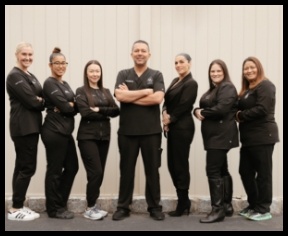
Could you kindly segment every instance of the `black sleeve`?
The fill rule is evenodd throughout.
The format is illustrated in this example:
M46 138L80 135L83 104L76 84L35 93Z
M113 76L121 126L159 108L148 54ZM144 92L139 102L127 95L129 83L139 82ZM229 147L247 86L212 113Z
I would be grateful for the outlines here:
M229 113L237 100L237 93L236 89L233 84L229 83L225 83L221 85L220 86L216 95L217 97L217 102L214 106L206 108L201 111L201 113L205 118L210 119L220 119L224 117L227 113Z
M196 99L197 98L198 86L197 82L194 80L192 80L187 83L182 91L180 100L177 106L170 115L170 118L171 122L176 122L183 114L187 112L187 110L192 109Z
M90 120L102 120L106 118L106 116L98 112L94 112L94 111L90 109L87 98L84 91L83 87L79 87L81 88L77 88L76 93L76 102L77 106L82 118L84 118Z
M69 100L68 101L67 97L59 86L50 78L48 78L45 82L43 88L45 99L49 101L49 105L51 105L57 107L60 111L62 113L68 115L74 115L77 113L77 109L73 108L75 107L70 106L69 102L74 102L74 95L72 91L71 92L71 99Z
M271 107L274 107L276 90L275 85L273 84L269 81L262 81L256 89L255 91L257 95L256 98L256 104L252 108L243 110L239 114L239 118L241 121L245 121L258 120L259 118L267 116L269 114Z
M120 111L119 107L118 106L113 98L109 89L106 89L106 93L109 97L107 98L108 100L113 102L111 106L100 106L99 109L100 109L99 112L100 113L106 116L113 117L117 117L119 115Z
M43 103L37 100L37 96L30 85L29 84L24 77L24 76L19 73L12 73L8 75L6 85L7 85L7 89L11 95L12 95L27 109L32 110L43 111L44 109Z

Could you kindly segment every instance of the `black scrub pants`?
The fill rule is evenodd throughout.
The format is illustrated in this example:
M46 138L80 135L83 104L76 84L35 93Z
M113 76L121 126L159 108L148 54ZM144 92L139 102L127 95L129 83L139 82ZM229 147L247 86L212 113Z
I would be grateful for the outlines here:
M219 179L225 176L230 176L230 174L228 170L228 165L227 154L229 150L221 149L208 149L206 153L206 174L209 179Z
M87 178L86 193L87 207L93 207L96 203L97 199L99 198L100 192L100 188L102 184L104 173L107 157L109 146L109 140L78 140L78 146L80 150L81 156L86 172Z
M47 166L45 182L46 208L47 212L50 217L55 217L56 212L61 209L66 208L69 197L75 177L78 171L78 160L75 143L74 139L72 135L63 135L49 130L49 129L42 127L41 137L46 149Z
M145 195L148 207L148 211L150 212L154 210L162 210L162 206L159 204L161 199L160 192L160 185L159 168L161 165L161 152L162 154L161 142L162 134L160 133L158 134L146 135L132 136L122 135L118 135L118 142L120 154L120 182L119 195L117 209L124 209L129 211L129 206L132 202L134 186L135 168L139 151L141 151L144 167L146 180Z
M12 201L12 208L21 208L23 207L27 191L30 183L31 177L35 174L37 163L37 152L39 137L39 133L29 134L30 135L22 136L12 137L14 144L16 155L14 171L12 181L12 188L13 192Z
M274 147L274 143L269 145L264 145L245 147L241 147L240 152L240 160L239 171L245 191L246 191L248 203L250 208L255 210L255 211L263 214L264 213L270 212L270 206L272 203L272 158Z

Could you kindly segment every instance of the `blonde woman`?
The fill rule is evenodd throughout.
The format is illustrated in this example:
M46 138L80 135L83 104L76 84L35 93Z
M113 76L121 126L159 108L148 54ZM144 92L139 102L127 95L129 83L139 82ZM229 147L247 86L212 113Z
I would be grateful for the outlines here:
M24 205L26 194L30 181L36 170L37 160L37 155L39 136L42 123L42 112L44 109L44 101L42 93L42 87L38 80L28 69L33 62L34 51L31 44L26 42L22 42L17 45L15 54L17 60L16 65L10 72L7 77L6 84L7 90L9 97L11 110L10 111L10 134L15 146L16 156L15 164L12 182L13 195L12 198L12 207L8 212L8 220L26 221L30 221L40 217L41 216Z

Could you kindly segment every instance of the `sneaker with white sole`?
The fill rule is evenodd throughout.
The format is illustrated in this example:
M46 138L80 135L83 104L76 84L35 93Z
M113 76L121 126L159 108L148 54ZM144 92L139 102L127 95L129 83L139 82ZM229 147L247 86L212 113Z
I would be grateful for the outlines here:
M34 211L29 208L24 206L21 210L24 212L25 212L34 216L35 220L36 219L40 217L40 214Z
M100 205L99 207L97 204L93 207L97 209L100 214L104 217L106 217L108 214L108 212L100 209Z
M34 215L28 213L22 210L22 208L18 210L13 212L8 211L8 220L21 221L31 221L35 219Z
M247 207L248 208L245 208L238 213L240 215L244 217L248 218L250 214L254 213L254 210Z
M251 214L247 217L249 220L258 221L268 220L272 218L272 216L270 212L264 213L255 212Z
M90 208L87 208L85 211L83 215L86 218L93 220L102 220L103 218L103 216L95 206Z

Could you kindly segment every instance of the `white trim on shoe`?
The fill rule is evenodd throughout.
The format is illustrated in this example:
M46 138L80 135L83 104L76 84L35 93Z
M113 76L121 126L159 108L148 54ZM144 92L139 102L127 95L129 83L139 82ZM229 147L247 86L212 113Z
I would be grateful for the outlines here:
M22 211L32 215L34 216L34 219L38 219L40 216L40 214L32 210L28 207L23 206L25 207L21 208Z
M18 210L14 212L12 212L8 211L8 220L21 221L31 221L35 219L34 216L34 215L28 213L22 210L22 208Z
M106 217L108 214L108 212L103 210L101 210L99 205L95 204L94 208L104 217Z
M103 219L103 215L99 212L97 208L95 206L91 208L87 208L84 213L83 216L86 218L93 220L101 220Z

